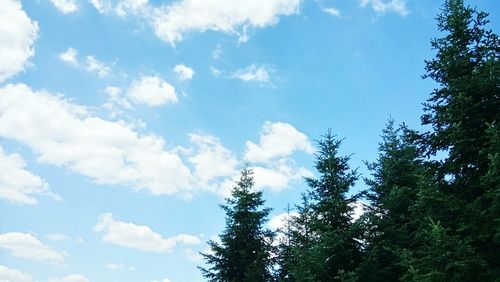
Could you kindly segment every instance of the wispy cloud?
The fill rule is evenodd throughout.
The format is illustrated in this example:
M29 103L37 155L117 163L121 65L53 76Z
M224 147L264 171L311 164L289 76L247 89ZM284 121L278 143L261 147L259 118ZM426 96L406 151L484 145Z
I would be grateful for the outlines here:
M340 10L334 7L326 7L328 8L323 8L322 11L335 17L339 18L341 17L341 13Z
M201 243L200 239L196 236L188 234L180 234L172 237L166 238L154 231L149 227L145 225L138 225L131 223L119 221L114 219L112 213L107 213L99 216L98 222L94 229L95 231L103 234L102 240L107 243L114 244L124 247L131 248L146 252L165 253L169 253L173 251L178 244L196 245Z
M110 75L111 73L111 67L105 63L98 60L92 55L87 55L84 60L80 61L78 57L78 51L71 47L65 51L59 54L59 59L64 62L74 67L81 67L87 71L87 72L96 74L101 79Z
M240 69L232 73L229 77L237 79L247 82L255 82L263 84L269 84L271 81L271 77L270 73L273 71L264 66L258 66L254 64L253 64L245 68L241 69Z
M78 10L78 7L75 0L50 0L55 7L61 12L65 14L67 14L75 12Z
M8 250L13 257L35 260L47 263L60 264L65 261L65 255L55 250L39 241L34 235L27 233L12 232L0 234L0 248Z
M405 0L360 0L360 4L363 8L364 7L370 6L375 12L380 13L393 12L397 13L402 16L405 16L409 14L409 11L406 4Z

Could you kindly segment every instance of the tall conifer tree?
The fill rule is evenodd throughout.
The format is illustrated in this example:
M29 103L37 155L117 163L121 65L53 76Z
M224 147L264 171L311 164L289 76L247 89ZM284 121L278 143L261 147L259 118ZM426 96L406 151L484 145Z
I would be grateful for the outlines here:
M359 281L397 281L403 274L405 270L401 262L401 255L404 250L412 247L416 228L412 221L411 210L416 200L419 189L423 182L427 180L425 170L416 147L404 135L404 127L398 129L394 127L394 121L390 119L383 132L382 141L379 145L379 156L376 162L367 164L368 168L372 174L372 178L364 179L369 188L365 193L367 199L369 203L361 221L365 230L363 238L365 249L363 261L358 271Z
M308 238L312 238L308 248L297 249L297 257L301 259L297 268L292 271L297 281L339 281L351 275L360 260L360 251L359 244L354 238L352 226L352 217L356 198L346 195L353 186L358 177L355 171L350 170L348 156L339 156L339 148L342 142L336 139L329 131L318 143L315 167L319 175L317 179L311 178L306 179L309 187L310 209L312 216L301 229L310 231Z
M432 46L437 52L436 57L426 63L427 77L431 78L440 85L431 95L424 107L426 112L422 117L422 124L432 126L433 130L420 135L419 142L424 153L431 157L441 152L447 157L440 161L430 160L430 165L436 172L437 186L423 191L415 208L415 213L428 219L420 221L422 228L419 233L422 243L421 248L415 249L410 277L418 280L424 277L435 277L432 279L461 280L478 279L482 281L491 281L500 276L500 246L496 233L499 228L498 213L493 204L498 201L498 187L492 179L498 174L495 164L495 154L494 137L496 128L500 121L500 42L497 36L485 27L488 22L486 13L464 5L463 0L446 0L441 13L437 16L439 30L445 35L432 41Z
M253 173L251 169L243 168L240 179L233 188L231 197L226 200L226 204L221 206L226 213L226 228L220 236L220 243L213 241L208 242L212 253L202 254L209 268L200 268L204 277L211 281L227 282L246 281L271 281L273 262L272 256L273 250L272 242L274 235L270 230L264 228L270 209L262 207L265 202L262 197L262 191L253 191Z

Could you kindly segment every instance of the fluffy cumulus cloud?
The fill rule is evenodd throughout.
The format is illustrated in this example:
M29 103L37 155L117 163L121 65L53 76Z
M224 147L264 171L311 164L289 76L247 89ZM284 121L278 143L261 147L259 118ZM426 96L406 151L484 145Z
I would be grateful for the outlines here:
M5 282L32 282L34 281L32 277L28 274L22 272L18 270L9 268L3 265L0 265L0 281Z
M175 66L173 70L178 76L179 80L185 81L186 80L191 80L193 77L195 73L193 69L183 64L179 64Z
M245 154L240 158L230 150L224 147L218 138L210 135L189 134L189 147L173 146L167 149L166 142L162 137L141 132L137 125L120 121L112 121L93 115L88 108L68 101L61 96L54 95L44 91L34 91L24 84L9 84L0 89L0 136L20 142L31 148L40 162L62 167L88 177L98 184L120 185L130 187L136 190L146 190L155 195L179 195L188 199L197 191L202 190L221 195L228 196L231 189L238 178L240 165L244 161L248 161L254 169L257 188L279 191L290 186L290 183L312 174L305 168L296 166L291 156L297 152L313 153L314 149L305 135L288 123L276 122L266 122L262 129L258 143L247 141ZM15 169L23 176L21 180L16 180L14 188L2 194L18 201L34 202L34 194L50 194L42 180L24 170L24 164L18 155L0 155L0 167L4 162L6 171ZM108 92L119 96L122 89L110 88ZM116 95L115 103L126 101ZM9 177L2 181L12 180L13 173L9 173Z
M273 191L278 192L288 187L289 187L290 182L302 180L305 177L312 177L313 175L309 170L303 167L295 167L292 162L288 159L281 159L278 161L272 162L266 166L261 166L257 165L252 167L254 171L254 178L256 187L264 187L268 188Z
M39 29L37 22L31 20L22 7L21 0L0 0L0 49L0 83L7 79L22 71L26 68L28 61L35 53L33 45L37 38Z
M409 12L405 0L360 0L360 5L363 7L369 6L375 11L378 13L392 12L396 12L402 16L406 16Z
M65 255L42 243L34 235L27 233L11 232L0 234L0 248L4 249L9 251L11 256L21 258L40 261L53 264L62 264L65 260Z
M259 162L263 163L268 162L273 159L288 156L297 151L302 151L311 154L314 152L314 148L306 135L298 130L290 124L281 122L266 122L264 125L260 135L260 139L258 144L256 144L251 141L246 141L246 147L245 158L251 162Z
M234 154L223 146L218 139L212 136L208 135L190 134L190 142L195 145L195 151L196 153L189 157L189 161L194 164L194 171L198 179L201 179L204 183L220 177L226 177L231 176L237 173L238 160Z
M2 198L13 203L22 204L37 204L37 196L44 195L50 195L57 199L59 198L55 194L51 193L46 182L38 176L25 169L26 163L20 155L16 154L5 154L0 146L0 198Z
M270 72L272 71L263 66L258 66L253 64L245 68L241 69L240 69L234 72L230 77L233 78L239 79L246 82L247 82L270 83L271 79Z
M151 6L147 0L122 0L118 1L104 0L89 0L100 13L114 13L120 16L134 15L151 24L157 36L161 39L173 45L183 40L187 34L209 30L238 35L241 42L249 39L246 31L250 28L263 28L278 23L280 16L289 16L298 13L302 0L256 0L252 1L240 0L215 0L209 1L187 0L173 1L172 3L159 6Z
M183 0L172 3L173 4L155 9L151 18L157 36L166 41L173 44L182 40L186 34L193 32L203 32L207 30L219 31L229 33L237 34L241 37L246 37L245 29L249 27L260 28L276 24L279 20L280 15L286 16L298 13L301 0L257 0L253 1L239 0L219 0L209 1Z
M67 14L75 12L78 10L78 7L75 0L50 0L55 7L61 12L65 14Z
M287 223L290 219L291 220L299 215L297 212L291 212L289 213L287 212L275 215L268 221L267 225L270 229L274 231L283 230L287 227Z
M78 53L76 49L70 47L64 52L60 54L59 55L60 60L73 66L77 66L78 64Z
M69 102L58 96L45 92L35 92L25 85L21 84L10 84L0 89L0 136L16 140L29 146L37 155L40 162L68 168L73 171L89 177L99 184L118 184L127 185L135 189L146 189L155 195L168 194L185 194L190 186L190 172L181 159L175 152L165 149L165 139L154 135L144 135L134 130L133 126L122 122L113 122L91 115L87 108Z
M62 278L53 278L48 280L48 282L90 282L90 280L88 278L83 275L79 274L70 274L72 275L68 275Z
M140 104L144 104L150 106L158 106L170 103L176 103L178 100L176 91L174 87L167 82L163 80L157 76L143 76L138 80L134 81L131 86L128 93L131 100L135 103Z
M201 240L197 236L186 234L180 234L173 237L165 238L158 233L154 231L149 227L145 225L136 225L136 224L119 221L114 219L111 213L101 214L97 224L94 229L97 232L102 233L102 240L107 243L119 245L119 246L131 248L146 252L165 253L172 252L178 244L195 245L201 244Z

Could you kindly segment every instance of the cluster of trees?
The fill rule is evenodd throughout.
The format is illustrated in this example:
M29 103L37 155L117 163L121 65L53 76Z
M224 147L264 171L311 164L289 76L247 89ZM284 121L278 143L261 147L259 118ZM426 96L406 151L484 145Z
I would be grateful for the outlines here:
M348 193L360 176L349 167L349 156L339 156L340 141L329 132L319 139L315 165L318 178L307 178L308 189L297 208L298 215L290 217L278 236L264 227L270 210L264 207L263 193L253 189L252 171L246 167L223 208L226 213L226 228L220 236L220 242L209 241L212 252L203 255L206 261L206 268L200 268L204 277L211 281L472 281L500 281L500 40L494 33L485 29L487 14L464 5L463 0L447 0L437 18L442 37L432 41L432 46L436 51L436 58L426 62L426 77L433 79L438 85L424 105L424 114L421 119L428 131L421 132L389 122L383 132L377 161L367 164L371 176L364 179L368 189L353 196ZM353 219L354 203L361 199L366 203L364 214L357 220Z

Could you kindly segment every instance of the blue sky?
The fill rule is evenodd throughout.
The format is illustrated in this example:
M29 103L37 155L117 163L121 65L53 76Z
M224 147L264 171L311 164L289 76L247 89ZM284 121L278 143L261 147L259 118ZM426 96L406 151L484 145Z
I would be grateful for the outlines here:
M203 281L196 266L203 263L197 253L206 250L206 242L224 229L224 215L218 206L227 195L243 163L248 162L255 172L256 187L263 190L269 206L273 209L270 227L274 228L287 205L298 203L300 193L306 189L303 176L314 176L313 164L316 139L330 128L340 138L345 138L341 153L352 154L351 165L367 177L363 161L375 161L380 132L389 117L418 129L423 102L435 86L432 81L420 79L424 72L424 61L433 57L429 39L439 36L434 18L442 1L392 0L257 0L253 1L219 0L210 1L110 0L0 0L0 185L0 280L13 281L83 282L88 281ZM500 22L500 9L496 0L468 1L490 14L490 27L497 32ZM359 180L356 190L365 186Z

